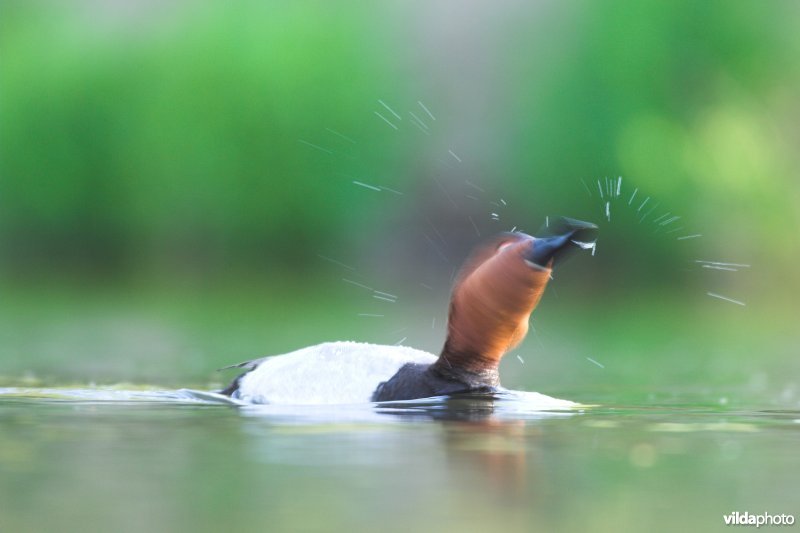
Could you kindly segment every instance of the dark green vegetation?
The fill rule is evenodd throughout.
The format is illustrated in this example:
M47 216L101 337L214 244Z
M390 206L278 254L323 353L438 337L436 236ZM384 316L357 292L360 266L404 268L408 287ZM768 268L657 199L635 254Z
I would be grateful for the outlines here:
M782 231L798 224L794 111L798 66L797 8L791 1L764 6L740 2L616 2L566 7L548 3L498 11L474 28L479 12L351 5L253 3L231 9L212 2L190 2L177 7L97 5L63 6L58 2L3 2L1 23L0 160L0 273L136 276L159 275L237 276L242 269L267 277L275 270L318 272L317 253L326 248L345 258L377 254L402 243L423 241L418 232L393 233L391 242L369 238L428 216L446 236L472 233L467 213L484 222L498 197L512 200L502 214L503 228L519 225L533 232L547 213L601 217L601 203L580 209L583 180L624 175L628 195L635 185L707 237L715 255L766 259L758 266L787 274L797 248L788 249ZM661 274L675 270L665 257L685 250L648 239L652 227L619 226L619 240L629 243L623 259L645 261ZM404 117L396 132L373 113L393 116L376 100L381 99ZM399 197L354 186L353 179L405 192ZM431 135L423 135L406 112L410 110L427 120ZM433 122L417 104L421 99L438 118ZM465 178L488 191L462 190ZM396 268L409 268L416 260L408 256ZM450 148L464 161L459 165L447 153ZM456 207L442 193L434 178L447 190Z
M256 417L225 407L75 403L53 404L35 393L0 397L0 530L215 530L364 528L386 530L673 530L722 528L722 514L735 511L798 513L797 484L800 256L800 166L797 123L800 88L800 10L796 2L652 1L477 3L366 3L74 2L0 1L0 387L117 384L134 389L220 386L233 376L214 369L246 359L339 338L405 344L435 352L442 346L452 271L481 236L516 227L535 234L549 215L564 214L600 224L597 254L582 253L557 269L526 342L502 363L504 385L603 405L586 415L538 420L522 415L471 423L395 417L356 419L325 409L310 420L293 412ZM387 302L361 286L398 296Z

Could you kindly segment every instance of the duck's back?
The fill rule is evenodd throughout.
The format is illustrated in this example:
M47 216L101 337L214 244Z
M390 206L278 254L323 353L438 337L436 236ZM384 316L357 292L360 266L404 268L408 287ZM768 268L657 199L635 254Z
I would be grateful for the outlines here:
M329 342L253 362L251 370L237 379L230 393L232 397L251 403L292 404L340 404L369 402L378 385L394 376L402 366L408 363L432 364L437 358L433 354L403 346L390 346L351 342Z

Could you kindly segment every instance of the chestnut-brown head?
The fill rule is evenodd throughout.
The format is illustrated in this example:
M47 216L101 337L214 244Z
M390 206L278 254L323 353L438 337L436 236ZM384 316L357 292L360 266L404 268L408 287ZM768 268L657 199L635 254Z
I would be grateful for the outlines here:
M595 225L563 218L563 227L559 234L551 237L537 238L521 233L508 233L502 234L479 246L465 263L455 283L451 299L448 324L448 336L438 363L440 368L449 368L476 374L495 372L502 356L521 342L527 333L530 314L538 303L550 278L553 263L571 249L579 249L583 241L594 240Z

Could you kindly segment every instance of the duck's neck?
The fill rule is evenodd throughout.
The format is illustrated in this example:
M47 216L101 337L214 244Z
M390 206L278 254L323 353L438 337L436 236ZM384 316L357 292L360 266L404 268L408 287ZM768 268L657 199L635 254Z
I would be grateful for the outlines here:
M486 356L480 354L455 351L450 347L450 343L446 342L441 354L435 363L430 367L431 371L446 379L464 383L471 388L490 387L496 387L500 385L498 366L500 359Z

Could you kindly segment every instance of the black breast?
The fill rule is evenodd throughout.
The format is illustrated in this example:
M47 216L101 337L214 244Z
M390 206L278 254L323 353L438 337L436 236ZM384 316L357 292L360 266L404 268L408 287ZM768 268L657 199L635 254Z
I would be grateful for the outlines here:
M405 363L395 375L388 380L379 384L372 396L372 402L407 400L469 392L490 390L494 388L485 383L473 383L444 376L432 365L413 363Z

